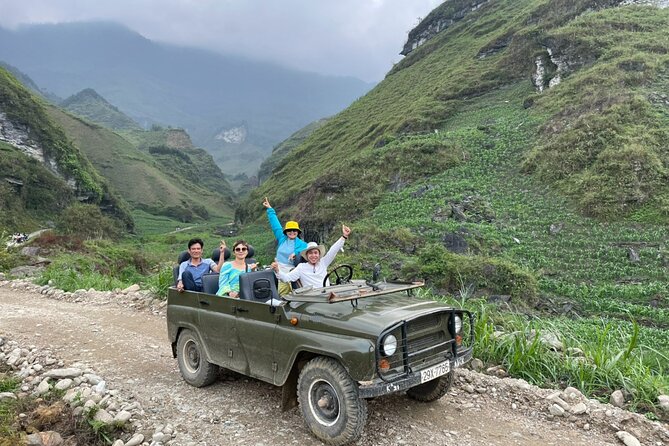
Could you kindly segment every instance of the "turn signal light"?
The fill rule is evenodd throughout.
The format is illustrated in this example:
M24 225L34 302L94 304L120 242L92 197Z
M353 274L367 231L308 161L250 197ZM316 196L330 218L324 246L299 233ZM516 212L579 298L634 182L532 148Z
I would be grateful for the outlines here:
M381 359L379 362L379 369L384 372L390 370L390 364L388 360L386 359Z
M456 341L456 345L458 345L458 346L462 344L462 336L460 335L456 335L455 339Z
M298 323L298 318L296 317L292 317L290 320L290 324L294 326L296 326Z

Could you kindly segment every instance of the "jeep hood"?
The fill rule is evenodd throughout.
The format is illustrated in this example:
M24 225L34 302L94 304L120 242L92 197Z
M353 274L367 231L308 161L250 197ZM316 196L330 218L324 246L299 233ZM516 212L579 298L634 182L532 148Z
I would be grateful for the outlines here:
M387 328L401 321L412 319L429 313L451 309L449 306L432 300L425 300L407 296L405 292L378 296L371 296L358 299L355 307L356 301L348 301L333 303L292 303L286 306L286 317L298 317L298 328L326 331L335 334L363 334L374 338Z

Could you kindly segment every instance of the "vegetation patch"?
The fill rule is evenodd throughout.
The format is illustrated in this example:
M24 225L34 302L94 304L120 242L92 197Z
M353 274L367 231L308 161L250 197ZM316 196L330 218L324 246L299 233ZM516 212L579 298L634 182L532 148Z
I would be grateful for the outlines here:
M428 178L459 164L466 155L457 143L431 134L425 135L407 135L399 138L387 137L380 139L376 146L363 151L349 160L349 165L364 169L359 175L351 175L348 169L334 170L320 177L308 190L297 211L298 215L307 213L306 209L312 207L314 202L327 202L327 206L319 207L318 210L301 219L305 225L312 227L322 235L329 233L334 222L357 220L369 214L388 190L399 190L419 180Z
M57 227L62 234L69 235L75 235L80 238L85 239L99 239L103 238L116 239L121 236L122 231L117 222L103 215L99 207L83 204L74 204L66 209L61 213Z
M96 240L83 242L83 250L79 253L66 253L55 250L48 252L54 257L52 262L46 269L37 282L43 285L51 282L52 286L71 292L81 289L88 289L93 288L100 291L122 289L136 283L145 283L146 277L151 271L150 265L156 264L158 260L153 256L149 257L142 251L137 250L136 247L120 245L108 240Z
M508 261L478 256L467 256L455 254L438 245L427 247L419 252L416 260L407 263L403 269L402 273L405 278L410 280L425 279L436 288L447 294L498 294L507 295L522 306L533 306L536 300L538 290L536 278L528 271Z
M29 396L16 399L0 399L0 446L13 446L26 443L28 435L39 432L54 431L59 433L62 438L77 444L96 446L103 446L111 444L112 438L123 430L121 425L99 423L93 419L94 412L90 411L83 417L75 416L71 407L67 405L61 400L62 392L50 391L40 397L33 397ZM17 390L21 382L0 371L0 392L4 391L13 392Z
M63 180L51 174L44 166L33 159L27 157L11 146L0 142L0 176L3 180L0 186L0 226L4 226L13 232L20 230L25 232L39 228L39 221L48 218L54 219L74 198L72 191Z

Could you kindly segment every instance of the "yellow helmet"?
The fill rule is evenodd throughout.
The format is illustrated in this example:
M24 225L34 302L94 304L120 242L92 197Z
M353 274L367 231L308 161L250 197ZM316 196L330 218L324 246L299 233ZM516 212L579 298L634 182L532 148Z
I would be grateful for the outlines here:
M297 221L289 221L285 224L283 232L284 234L289 230L297 230L298 232L298 236L302 232Z

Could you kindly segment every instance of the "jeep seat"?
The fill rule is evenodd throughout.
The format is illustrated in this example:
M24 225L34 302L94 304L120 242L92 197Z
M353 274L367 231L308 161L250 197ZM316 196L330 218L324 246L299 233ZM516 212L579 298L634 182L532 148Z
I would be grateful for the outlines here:
M250 245L246 245L248 246L248 250L246 259L246 263L249 264L257 263L257 261L253 257L255 253L254 247Z
M207 273L202 276L203 292L209 294L216 294L218 290L219 286L219 273Z
M239 296L240 299L262 302L266 303L272 299L280 299L277 288L276 277L272 270L263 270L259 271L246 273L239 276L240 291Z
M211 258L214 262L218 263L220 258L220 248L216 248L212 251ZM231 254L231 253L230 249L226 247L224 250L224 261L226 261L230 258Z

